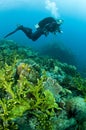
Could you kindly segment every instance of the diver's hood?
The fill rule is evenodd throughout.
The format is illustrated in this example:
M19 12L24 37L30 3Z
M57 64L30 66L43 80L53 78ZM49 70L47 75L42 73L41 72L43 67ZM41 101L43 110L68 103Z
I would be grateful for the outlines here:
M63 20L61 19L56 20L57 22L57 24L61 25L63 22Z

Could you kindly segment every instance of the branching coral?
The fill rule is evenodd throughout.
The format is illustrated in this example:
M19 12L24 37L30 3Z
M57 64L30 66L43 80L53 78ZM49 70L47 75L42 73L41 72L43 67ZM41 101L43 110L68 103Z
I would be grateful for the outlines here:
M48 90L45 90L43 86L43 83L45 79L45 75L42 75L40 80L39 78L37 83L33 83L27 80L29 79L23 75L21 75L21 78L17 79L16 85L15 82L15 73L16 73L14 65L10 66L6 64L5 65L4 69L1 69L0 72L0 85L1 93L4 93L2 98L1 96L0 99L0 118L1 126L0 124L1 129L8 129L6 130L13 129L18 129L18 125L15 124L17 118L21 117L27 111L31 113L37 120L37 121L41 120L40 121L39 125L35 124L36 127L34 128L38 130L40 128L41 130L43 126L44 128L42 129L46 130L48 129L52 130L51 126L52 126L51 119L54 115L55 117L55 109L59 110L58 109L58 105L55 101L55 98L54 98L52 93ZM39 113L40 111L40 115Z

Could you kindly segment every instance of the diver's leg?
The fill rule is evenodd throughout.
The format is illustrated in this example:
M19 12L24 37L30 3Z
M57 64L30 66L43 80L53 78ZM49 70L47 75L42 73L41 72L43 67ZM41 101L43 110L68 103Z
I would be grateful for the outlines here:
M32 29L22 26L24 25L19 25L15 30L9 33L5 36L3 37L5 38L15 33L20 30L24 32L28 38L29 37L31 40Z
M3 38L5 38L11 35L20 30L23 31L28 38L34 40L32 41L36 41L40 36L44 34L44 31L41 29L39 29L33 33L32 34L32 29L30 28L25 27L22 25L19 26L13 31L8 34Z
M31 39L34 41L36 41L40 36L44 34L42 30L43 29L38 29L38 30L33 33L32 32Z
M22 27L18 29L22 31L23 31L28 38L32 39L32 29L27 27L22 26Z

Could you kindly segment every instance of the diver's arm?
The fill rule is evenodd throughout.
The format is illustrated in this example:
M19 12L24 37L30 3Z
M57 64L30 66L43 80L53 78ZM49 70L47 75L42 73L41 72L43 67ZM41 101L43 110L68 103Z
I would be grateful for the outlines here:
M11 35L18 31L18 29L15 29L15 30L11 32L4 36L4 38L6 38Z

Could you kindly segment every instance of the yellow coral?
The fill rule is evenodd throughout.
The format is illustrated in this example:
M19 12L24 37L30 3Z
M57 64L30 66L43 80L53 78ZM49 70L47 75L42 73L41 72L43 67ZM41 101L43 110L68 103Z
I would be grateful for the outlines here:
M2 121L4 125L5 121L7 124L8 125L4 126L4 129L8 129L7 128L10 124L9 125L9 121L13 122L17 118L24 115L22 114L24 113L27 111L28 111L34 115L37 119L37 121L40 121L38 126L37 129L38 130L39 127L41 130L43 126L44 128L42 129L46 130L48 129L53 130L51 129L52 123L51 119L55 114L54 108L55 109L59 109L58 105L55 100L52 93L48 90L45 90L43 84L44 86L45 75L41 76L41 78L37 80L37 83L35 83L29 82L26 76L20 73L24 70L26 73L29 68L29 72L30 70L28 64L21 64L19 68L16 68L22 71L18 72L22 75L21 78L18 79L16 85L15 83L15 79L13 76L17 72L13 71L13 66L8 66L6 63L5 69L0 70L0 75L4 74L0 80L0 86L2 89L2 93L6 92L3 99L0 99L0 105L1 109L0 114L0 118ZM6 71L8 73L9 71L9 75L5 75ZM8 80L8 77L13 78L10 80ZM40 115L42 114L39 114L39 112L43 114L45 115L43 116Z

